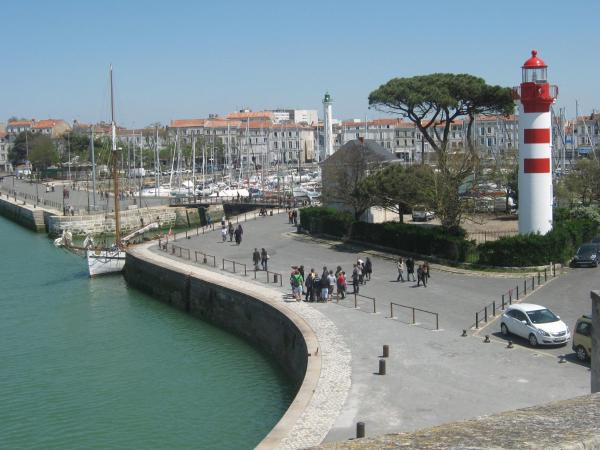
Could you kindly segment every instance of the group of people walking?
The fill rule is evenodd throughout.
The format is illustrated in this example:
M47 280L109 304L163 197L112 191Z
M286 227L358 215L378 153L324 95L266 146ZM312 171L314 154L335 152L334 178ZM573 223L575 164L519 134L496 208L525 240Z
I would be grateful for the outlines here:
M417 264L417 279L415 280L415 261L411 256L404 259L400 256L397 261L397 266L398 276L396 281L404 282L405 281L416 281L419 287L422 283L424 287L426 287L430 277L430 268L429 263L425 261L421 264ZM404 274L406 271L406 280L404 278Z
M230 220L227 226L225 224L225 216L223 216L221 223L222 228L221 229L221 234L223 243L227 240L227 236L229 236L229 241L232 242L234 238L236 243L238 245L242 244L241 243L243 234L243 229L240 223L236 228Z
M254 269L255 271L259 270L259 263L264 271L268 271L268 260L270 257L267 252L265 248L262 248L260 252L255 248L253 253L252 258L254 265Z
M290 284L293 296L296 301L301 301L304 293L304 301L309 302L323 302L332 301L335 293L337 299L344 299L347 294L347 290L348 282L346 272L338 265L335 271L324 266L320 276L313 267L305 277L304 265L299 266L293 266L290 278ZM368 256L365 261L358 258L357 263L353 264L353 269L350 278L353 288L353 293L358 294L360 285L371 279L373 267L371 260Z

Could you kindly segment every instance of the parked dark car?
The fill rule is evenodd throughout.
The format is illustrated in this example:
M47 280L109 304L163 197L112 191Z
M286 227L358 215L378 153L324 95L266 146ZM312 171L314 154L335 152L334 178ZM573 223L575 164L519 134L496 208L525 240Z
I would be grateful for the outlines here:
M590 243L581 245L571 262L571 266L575 267L584 265L593 267L597 267L598 265L599 248L598 244Z

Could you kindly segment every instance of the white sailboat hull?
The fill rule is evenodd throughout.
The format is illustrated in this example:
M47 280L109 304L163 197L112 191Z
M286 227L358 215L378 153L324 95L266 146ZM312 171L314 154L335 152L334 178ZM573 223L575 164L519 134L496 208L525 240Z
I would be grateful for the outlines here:
M87 256L88 268L90 277L106 274L121 272L124 268L126 256L126 252L118 249L113 250L109 249L98 249L100 250L89 249L87 252Z

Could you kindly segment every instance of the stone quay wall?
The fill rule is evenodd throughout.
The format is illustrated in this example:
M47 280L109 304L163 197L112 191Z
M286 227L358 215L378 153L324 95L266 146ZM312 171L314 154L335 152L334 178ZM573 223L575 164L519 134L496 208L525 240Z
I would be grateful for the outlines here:
M284 440L289 439L294 426L299 422L313 395L318 383L321 371L321 357L318 352L318 340L313 330L304 320L282 304L278 295L267 288L242 285L229 277L169 260L147 251L148 243L128 250L124 273L125 278L128 284L172 306L239 336L262 350L276 360L296 386L297 392L293 402L278 423L256 448L261 450L279 448Z
M199 219L198 210L179 207L174 208L166 206L123 210L120 215L122 233L128 233L152 222L159 222L161 227L173 227L177 226L190 227L199 225ZM88 234L98 234L102 233L115 234L115 220L114 213L106 214L66 216L56 216L48 217L48 233L54 236L62 234L63 230L68 230L75 236L82 236Z
M35 208L22 202L16 201L7 198L5 199L0 199L0 215L1 215L23 226L37 232L46 232L45 217L50 217L52 214L40 208Z

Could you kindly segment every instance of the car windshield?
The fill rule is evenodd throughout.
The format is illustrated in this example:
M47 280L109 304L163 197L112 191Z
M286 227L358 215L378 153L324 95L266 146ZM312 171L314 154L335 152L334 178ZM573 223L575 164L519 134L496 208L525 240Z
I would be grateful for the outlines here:
M542 310L528 311L527 314L531 322L535 324L539 324L555 322L559 320L557 316L548 309L540 309Z
M583 245L585 246L581 246L578 251L578 254L586 254L595 253L597 248L596 245Z

